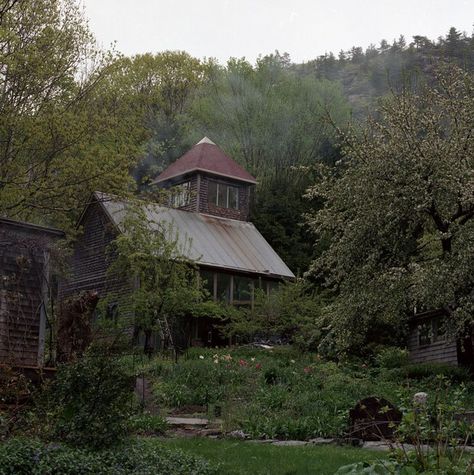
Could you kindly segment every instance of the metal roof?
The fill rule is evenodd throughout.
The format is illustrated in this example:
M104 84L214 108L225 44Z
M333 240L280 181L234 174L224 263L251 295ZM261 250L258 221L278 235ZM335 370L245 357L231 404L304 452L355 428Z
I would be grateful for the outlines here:
M145 208L148 219L156 223L165 223L172 228L173 232L178 234L178 242L182 247L187 249L186 257L195 261L200 265L242 272L256 273L273 277L294 278L295 276L252 223L163 207L158 205L145 203ZM96 197L102 204L111 219L119 229L127 212L127 202L116 199L96 192Z
M224 153L218 146L207 137L204 137L201 141L196 144L187 152L181 157L171 164L153 181L154 184L159 183L188 174L192 172L201 171L207 173L253 184L257 183L254 177L231 158Z

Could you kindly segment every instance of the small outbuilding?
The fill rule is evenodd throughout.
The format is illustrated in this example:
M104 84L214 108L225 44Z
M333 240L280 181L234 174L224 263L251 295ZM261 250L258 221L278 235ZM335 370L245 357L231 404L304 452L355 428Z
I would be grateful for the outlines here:
M474 331L467 331L464 338L455 338L446 331L446 320L448 316L444 310L439 309L415 313L411 318L409 322L408 350L412 361L418 363L444 363L456 366L463 366L474 369Z
M18 367L42 367L44 362L47 319L52 307L51 296L51 254L56 241L64 237L64 233L60 230L0 217L0 363Z

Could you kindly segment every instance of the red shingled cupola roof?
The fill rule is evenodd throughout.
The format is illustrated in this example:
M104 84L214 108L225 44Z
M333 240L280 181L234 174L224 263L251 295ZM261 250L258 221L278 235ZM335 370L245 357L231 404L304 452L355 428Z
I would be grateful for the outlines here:
M165 169L152 183L160 183L196 171L200 171L215 175L255 184L256 180L254 177L228 156L213 142L209 138L205 137L181 157Z

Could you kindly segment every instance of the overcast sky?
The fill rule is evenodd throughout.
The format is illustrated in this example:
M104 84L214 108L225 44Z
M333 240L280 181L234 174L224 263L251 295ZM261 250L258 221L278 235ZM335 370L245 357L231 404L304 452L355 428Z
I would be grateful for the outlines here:
M91 28L102 46L108 47L113 41L117 41L117 49L126 55L167 50L184 50L197 57L214 57L223 63L230 57L246 57L253 62L259 54L273 53L277 48L280 52L288 52L293 60L299 62L311 59L330 51L349 50L353 45L366 47L371 43L378 44L383 37L390 42L402 33L409 42L414 34L427 36L433 39L446 34L451 25L469 34L473 32L474 15L474 0L123 0L83 0Z

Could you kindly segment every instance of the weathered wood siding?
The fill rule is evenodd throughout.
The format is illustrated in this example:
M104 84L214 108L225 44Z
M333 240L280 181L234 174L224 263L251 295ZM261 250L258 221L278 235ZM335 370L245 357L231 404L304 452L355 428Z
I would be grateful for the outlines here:
M250 186L241 182L237 182L232 180L228 180L221 178L209 177L203 174L200 174L198 191L199 195L198 208L199 212L216 216L244 221L247 221L249 217L249 208ZM234 209L218 207L209 202L208 197L208 187L210 179L216 181L234 186L238 188L238 210Z
M51 237L34 228L30 229L25 225L6 224L0 220L0 361L8 364L32 366L41 365L43 359L46 316L50 301L49 296L49 266Z
M110 250L111 243L117 236L117 230L99 202L94 201L88 206L80 222L80 234L74 246L74 250L69 265L69 273L61 283L60 294L61 299L89 290L98 291L100 299L106 299L120 303L119 312L121 316L130 314L130 309L128 296L134 285L127 275L111 275L108 271L112 257Z
M457 344L455 340L449 339L438 339L426 345L419 345L419 337L417 324L411 324L407 345L411 361L418 363L427 362L437 362L458 365Z

